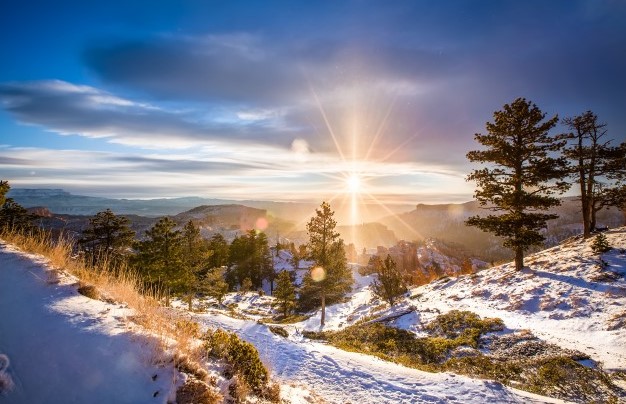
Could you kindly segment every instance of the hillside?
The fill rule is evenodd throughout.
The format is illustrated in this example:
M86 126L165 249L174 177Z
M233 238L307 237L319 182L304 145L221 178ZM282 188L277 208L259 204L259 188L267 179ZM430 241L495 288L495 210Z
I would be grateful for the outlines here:
M411 313L396 320L395 324L419 333L422 324L434 318L437 314L456 309L472 311L484 317L498 317L503 319L507 328L511 330L529 329L545 340L589 354L593 359L602 362L605 368L626 370L626 228L622 227L605 233L613 249L600 257L609 265L601 269L599 257L593 253L590 246L591 240L584 241L579 237L572 238L559 245L532 255L526 259L524 272L516 272L512 263L480 271L475 274L443 279L410 290L403 302L393 309L377 312L376 316L382 317L396 313L406 311ZM358 277L360 287L356 290L351 300L344 304L333 306L326 328L339 328L356 322L363 317L374 314L371 309L379 304L371 292L369 285L373 277ZM318 316L314 316L303 324L304 328L314 330L319 328Z
M516 272L512 264L506 264L455 278L446 277L427 285L411 289L398 305L391 308L374 296L370 286L376 275L360 276L354 266L355 287L346 302L327 307L327 322L324 331L349 330L351 325L359 324L355 329L378 322L409 332L418 337L428 337L427 325L441 315L457 309L472 312L484 318L501 318L504 330L481 337L479 349L464 347L453 354L461 357L479 355L520 363L562 355L574 357L583 369L624 373L626 367L626 228L619 228L605 233L613 249L600 257L592 252L590 240L573 237L554 247L529 256L524 271ZM286 340L273 334L265 324L259 324L258 320L267 321L272 312L272 298L251 293L245 295L231 294L226 299L229 309L210 308L206 314L197 314L196 318L204 325L226 327L257 346L263 357L279 378L300 380L305 387L313 385L333 402L375 399L376 402L413 402L447 400L453 395L459 402L560 402L556 399L534 396L495 383L487 396L482 389L489 381L472 380L459 376L451 379L448 374L421 372L360 354L347 352L304 337L305 331L320 331L319 311L300 323L282 326L288 333ZM618 387L584 393L552 391L557 396L564 395L568 401L585 402L591 397L619 397L618 402L626 401L626 383L618 377L613 380ZM420 250L422 258L441 260L445 258L439 251ZM281 268L289 269L283 258ZM608 264L602 268L601 259Z

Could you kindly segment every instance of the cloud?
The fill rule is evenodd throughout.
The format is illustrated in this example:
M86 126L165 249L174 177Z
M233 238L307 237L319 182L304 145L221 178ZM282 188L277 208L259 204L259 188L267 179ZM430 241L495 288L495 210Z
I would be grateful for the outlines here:
M462 173L451 171L443 167L419 165L414 163L384 163L343 161L336 156L322 153L305 159L296 151L269 147L231 147L223 145L219 148L203 148L186 152L168 153L161 152L141 155L116 152L99 152L79 150L54 150L43 148L0 147L0 169L17 187L61 187L71 190L81 189L92 194L122 197L137 197L142 195L165 196L185 196L192 195L238 199L307 200L333 197L346 193L345 178L350 172L357 172L363 180L365 190L374 193L414 196L423 192L412 188L411 183L427 184L434 174L437 178L437 191L428 186L428 192L434 195L446 189L460 190L466 187Z
M251 120L229 119L228 114L208 120L203 119L192 112L173 112L150 104L119 97L91 86L77 85L57 80L0 84L0 99L5 109L23 123L42 126L51 131L67 135L72 134L94 138L106 138L109 142L151 148L178 148L193 147L225 139L234 143L240 142L253 143L270 139L274 142L286 144L294 138L290 131L276 132L274 123L258 119Z

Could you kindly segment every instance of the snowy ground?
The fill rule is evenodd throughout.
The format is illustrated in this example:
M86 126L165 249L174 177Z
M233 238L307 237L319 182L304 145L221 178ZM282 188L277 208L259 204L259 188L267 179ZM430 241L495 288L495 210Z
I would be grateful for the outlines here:
M603 363L605 369L626 369L626 227L605 233L613 250L602 255L602 259L610 265L604 270L600 269L598 256L592 253L590 242L577 238L526 258L527 268L517 273L511 263L457 278L447 278L410 290L408 298L392 309L374 311L380 303L372 294L368 285L374 278L355 276L358 286L348 302L329 307L327 311L327 323L323 329L338 329L371 315L384 316L407 311L412 311L391 324L421 334L421 326L440 314L455 309L472 311L484 317L500 317L509 330L529 329L540 338L563 347L580 351ZM320 330L319 313L299 325L308 330ZM606 276L612 274L619 279L607 281Z
M498 383L474 379L447 373L428 373L387 362L371 356L346 352L325 344L304 339L296 332L285 339L270 332L267 326L254 321L235 319L216 312L196 315L196 319L206 326L223 328L234 332L257 347L263 361L271 371L274 380L301 388L289 389L283 388L283 397L292 403L316 402L307 398L306 391L312 391L328 403L524 403L559 403L563 401L534 395L505 387Z
M10 362L7 372L14 385L12 389L0 394L0 402L32 404L43 403L165 403L174 391L175 370L170 366L162 367L154 365L154 343L148 338L129 331L125 317L131 313L123 307L87 298L77 293L74 278L65 276L57 283L51 283L51 272L41 257L22 253L0 242L0 354L6 355Z

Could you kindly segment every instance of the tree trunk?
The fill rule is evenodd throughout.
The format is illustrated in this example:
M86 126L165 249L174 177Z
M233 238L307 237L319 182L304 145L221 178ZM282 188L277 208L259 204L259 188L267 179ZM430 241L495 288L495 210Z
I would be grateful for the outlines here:
M521 247L517 247L515 251L515 263L516 271L520 271L522 270L524 266L523 262L524 258L523 254L523 250Z
M188 296L188 311L192 311L192 305L193 295L191 291L189 291Z
M323 293L321 297L321 318L320 323L322 327L325 325L325 293Z

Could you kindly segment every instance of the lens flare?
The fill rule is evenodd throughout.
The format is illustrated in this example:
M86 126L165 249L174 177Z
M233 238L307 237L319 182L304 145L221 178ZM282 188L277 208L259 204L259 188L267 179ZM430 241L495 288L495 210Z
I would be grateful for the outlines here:
M314 267L311 271L311 277L313 281L318 282L324 280L326 276L326 272L324 268L317 266L319 267Z
M262 231L266 230L268 226L268 222L266 218L261 217L257 219L255 225L256 230Z

